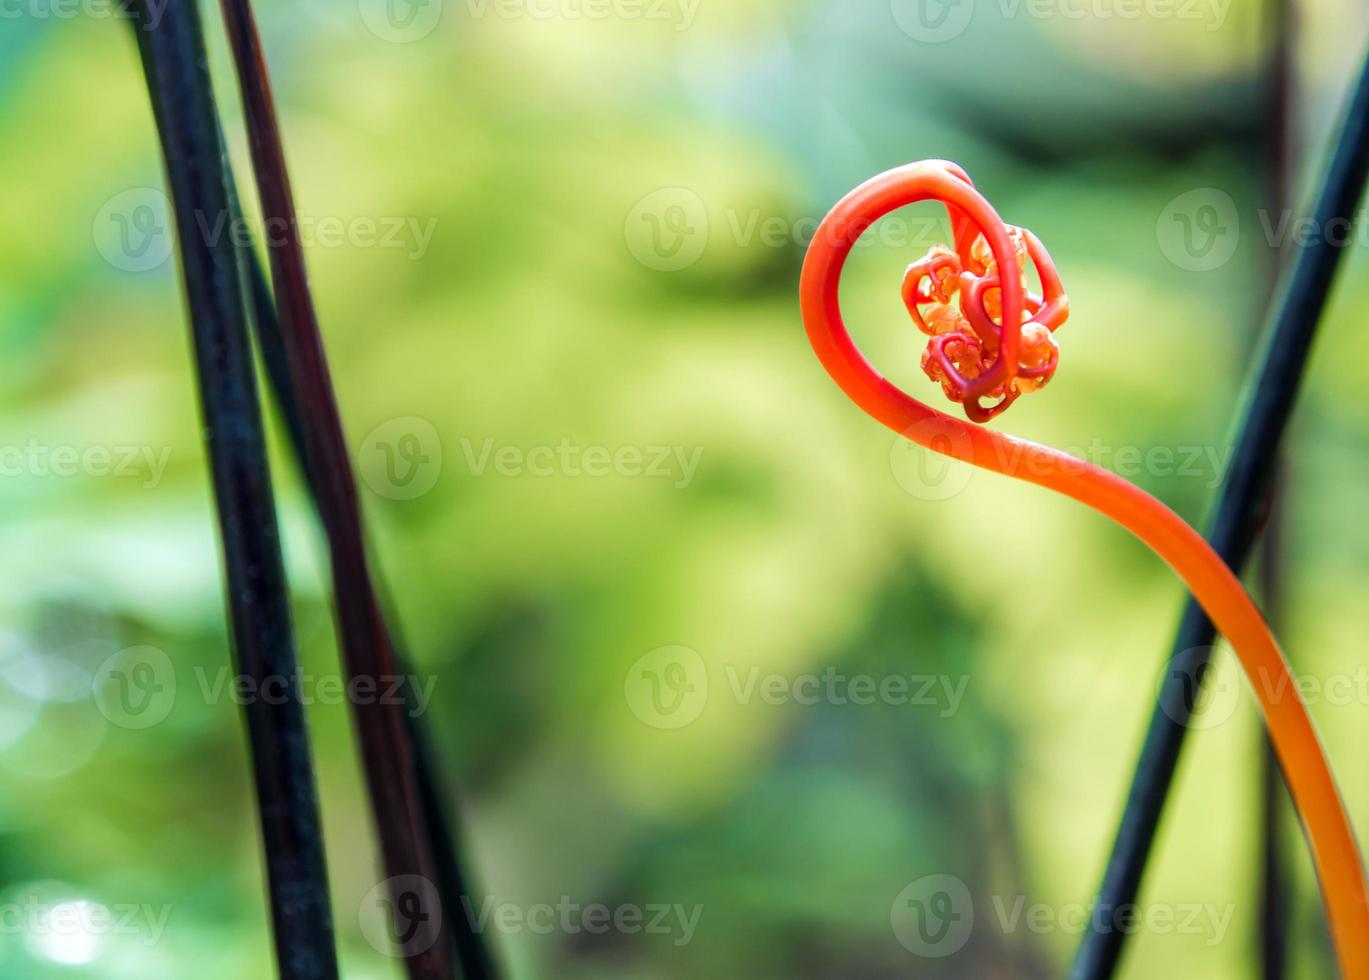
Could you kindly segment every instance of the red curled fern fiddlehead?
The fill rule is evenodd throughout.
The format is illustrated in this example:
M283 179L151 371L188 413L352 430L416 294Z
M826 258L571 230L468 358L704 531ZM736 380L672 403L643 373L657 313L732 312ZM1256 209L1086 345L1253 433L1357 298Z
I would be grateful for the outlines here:
M802 313L810 343L829 374L856 404L878 421L919 444L952 457L1060 492L1108 516L1142 540L1175 570L1234 649L1257 694L1293 798L1307 829L1344 978L1369 980L1369 892L1353 832L1319 740L1278 644L1237 578L1196 531L1162 503L1110 471L1067 454L948 416L922 403L883 377L856 347L842 319L839 298L840 275L857 238L881 217L907 204L936 200L946 206L953 230L953 246L937 248L907 270L902 293L916 324L931 336L923 367L976 423L1002 412L1016 397L1051 378L1059 359L1051 334L1063 323L1068 307L1059 278L1043 246L1028 232L1007 226L958 165L928 160L881 174L852 191L824 218L805 259L800 288ZM1027 258L1036 266L1043 288L1041 297L1028 296L1023 269Z

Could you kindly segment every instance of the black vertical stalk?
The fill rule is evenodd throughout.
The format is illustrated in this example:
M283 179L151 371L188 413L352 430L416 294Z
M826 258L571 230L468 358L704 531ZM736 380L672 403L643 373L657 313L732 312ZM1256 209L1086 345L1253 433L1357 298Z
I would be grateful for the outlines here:
M1369 169L1369 63L1366 59L1350 98L1313 216L1317 234L1297 254L1281 285L1272 323L1254 375L1248 387L1235 452L1222 484L1208 540L1228 565L1239 572L1246 564L1269 506L1271 484L1279 450L1320 318L1328 301L1333 278L1351 236L1334 233L1354 218ZM1121 930L1107 926L1116 910L1134 904L1187 731L1193 704L1186 695L1188 683L1204 676L1216 630L1191 598L1184 610L1098 897L1099 915L1093 915L1070 971L1071 980L1102 980L1113 975L1127 935Z
M1287 879L1281 831L1285 791L1278 758L1270 736L1262 727L1258 735L1259 770L1260 890L1256 928L1262 980L1284 980L1286 972L1291 882ZM1263 104L1266 200L1277 224L1291 207L1293 127L1294 31L1296 25L1292 0L1268 0L1265 32L1270 51ZM1262 538L1260 557L1260 592L1264 614L1277 632L1283 605L1283 570L1285 554L1285 502L1283 494L1275 491L1269 521ZM1269 243L1267 261L1270 282L1276 281L1286 255L1278 243ZM1283 451L1276 469L1275 486L1286 484L1288 450Z
M468 980L496 980L500 975L488 944L476 926L472 910L479 904L461 855L462 832L459 817L442 783L440 758L415 705L406 716L415 753L419 794L435 865L435 883L442 910L459 910L452 923L452 937L462 976ZM224 160L231 212L231 227L243 230L232 237L242 245L242 273L248 284L252 322L268 381L285 424L292 452L300 466L315 505L319 505L320 491L304 468L304 420L291 378L285 345L270 280L248 236L230 160ZM383 621L394 623L393 606L378 572L373 578L378 590ZM399 635L392 627L387 630L401 674L410 676ZM160 97L153 91L154 110L159 111ZM143 31L136 31L141 46L146 41ZM412 687L404 687L404 696L412 698Z
M452 937L462 976L468 980L497 980L499 975L491 950L476 926L473 911L479 903L461 859L462 830L442 784L440 759L421 716L414 709L405 714L413 746L420 802L435 866L435 883L442 908L452 917ZM243 253L252 296L252 319L268 379L287 430L294 455L299 462L316 507L320 506L320 491L303 468L305 422L293 387L281 328L270 283L255 248L248 244ZM373 574L383 623L395 623L394 604L385 591L383 577L378 570ZM402 638L390 624L386 630L400 671L409 674ZM235 201L235 221L242 221ZM230 191L234 182L229 168ZM405 695L413 693L406 685Z
M1287 872L1287 859L1283 842L1283 816L1287 806L1285 786L1277 755L1267 732L1261 727L1258 746L1259 753L1260 893L1256 929L1262 980L1284 980L1287 974L1288 944L1293 884ZM1282 594L1281 563L1284 547L1284 516L1282 507L1275 508L1265 534L1260 561L1263 603L1271 618L1277 616Z
M170 187L197 363L201 405L220 528L231 634L239 671L262 690L283 680L287 697L254 700L244 706L267 870L273 932L279 975L286 980L336 980L338 973L319 811L304 712L299 700L298 665L236 250L228 235L214 240L201 230L229 212L228 190L197 5L192 0L166 4L154 18L140 0L130 6L150 87Z
M243 0L223 0L221 6L238 75L263 218L271 232L267 244L283 357L298 415L294 433L301 441L303 467L329 544L342 652L350 678L378 683L400 676L400 668L370 572L355 479L308 282L291 188L262 49L249 4ZM464 908L441 908L439 847L425 799L435 799L433 786L424 787L425 765L405 702L380 699L352 704L383 859L390 883L390 914L397 946L412 980L443 980L455 976L452 930L464 927Z

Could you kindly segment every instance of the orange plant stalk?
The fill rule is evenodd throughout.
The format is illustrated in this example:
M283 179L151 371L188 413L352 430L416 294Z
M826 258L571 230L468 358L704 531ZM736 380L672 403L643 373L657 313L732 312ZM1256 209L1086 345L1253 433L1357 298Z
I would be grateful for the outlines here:
M854 345L840 313L839 283L846 260L860 235L882 216L905 205L934 199L946 206L953 229L953 247L939 247L908 269L902 292L915 323L931 336L922 368L977 422L986 421L1050 379L1059 359L1052 333L1064 322L1069 305L1048 253L1031 233L1007 226L958 166L944 161L923 161L883 173L850 192L824 219L805 258L800 287L802 314L809 340L823 365L846 394L877 421L931 450L1060 492L1108 516L1142 540L1174 569L1236 652L1258 696L1293 798L1306 828L1322 888L1342 975L1349 980L1369 980L1369 892L1354 835L1320 742L1276 640L1236 577L1194 529L1158 500L1112 472L1062 452L953 418L920 402L883 377ZM1043 284L1040 297L1027 294L1022 266L1030 258Z

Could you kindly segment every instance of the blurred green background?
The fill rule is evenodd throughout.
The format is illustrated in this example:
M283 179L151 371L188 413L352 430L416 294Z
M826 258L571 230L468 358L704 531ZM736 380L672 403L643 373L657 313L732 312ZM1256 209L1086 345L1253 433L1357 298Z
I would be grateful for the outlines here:
M515 978L1049 977L1062 975L1109 845L1183 596L1174 576L1128 535L1074 504L1002 478L928 460L854 409L811 356L796 309L796 275L815 222L843 192L879 170L926 156L960 161L1008 221L1033 228L1053 252L1073 303L1057 379L994 424L1114 466L1198 522L1215 487L1279 236L1263 172L1270 118L1264 74L1271 47L1263 4L1098 2L758 0L302 0L259 8L330 356L378 550L460 806L492 940ZM240 707L217 684L231 663L184 311L149 109L130 32L97 0L7 3L0 39L0 945L0 977L269 977L273 971ZM1291 435L1280 634L1312 701L1362 838L1369 837L1369 776L1365 772L1369 421L1361 368L1369 357L1369 230L1360 219ZM1191 742L1143 897L1151 921L1133 940L1122 977L1254 975L1258 905L1260 749L1252 699L1224 654L1213 702ZM344 975L359 980L400 976L377 936L377 864L347 706L321 696L310 707ZM917 366L922 343L898 300L901 272L942 234L935 210L908 209L875 228L847 271L848 320L887 373L939 403ZM1369 25L1351 0L1302 3L1294 118L1294 200L1304 201ZM305 674L335 679L339 668L318 536L276 424L274 459ZM912 942L898 902L943 874L965 886L973 921L945 957ZM1322 921L1305 851L1289 818L1294 976L1329 975ZM212 6L206 9L214 67L237 171L249 173L234 85ZM158 674L152 715L121 715L110 673L133 660ZM651 925L591 930L583 908L598 903ZM900 677L909 690L859 702L859 686Z

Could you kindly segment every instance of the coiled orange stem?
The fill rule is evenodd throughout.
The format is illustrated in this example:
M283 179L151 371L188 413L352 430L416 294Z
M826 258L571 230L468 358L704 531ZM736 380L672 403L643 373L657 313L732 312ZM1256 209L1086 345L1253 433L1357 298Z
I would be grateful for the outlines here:
M806 256L800 287L802 314L809 339L823 365L846 394L876 420L917 443L960 460L1055 490L1108 516L1144 542L1180 576L1235 651L1258 696L1293 799L1306 828L1320 881L1342 974L1347 980L1369 980L1369 892L1353 831L1313 724L1274 637L1239 581L1200 535L1168 507L1116 474L1065 453L956 419L923 404L883 377L854 345L840 313L839 282L846 261L859 236L881 217L902 206L933 199L945 205L952 220L957 254L965 256L977 227L999 271L1018 269L1017 252L1008 228L959 167L944 161L926 161L891 170L866 182L843 198L823 221ZM970 416L995 414L1007 405L970 411L981 395L1010 384L1019 373L1020 332L1031 306L1020 275L1002 275L991 286L1000 290L997 350L973 385L965 404Z

